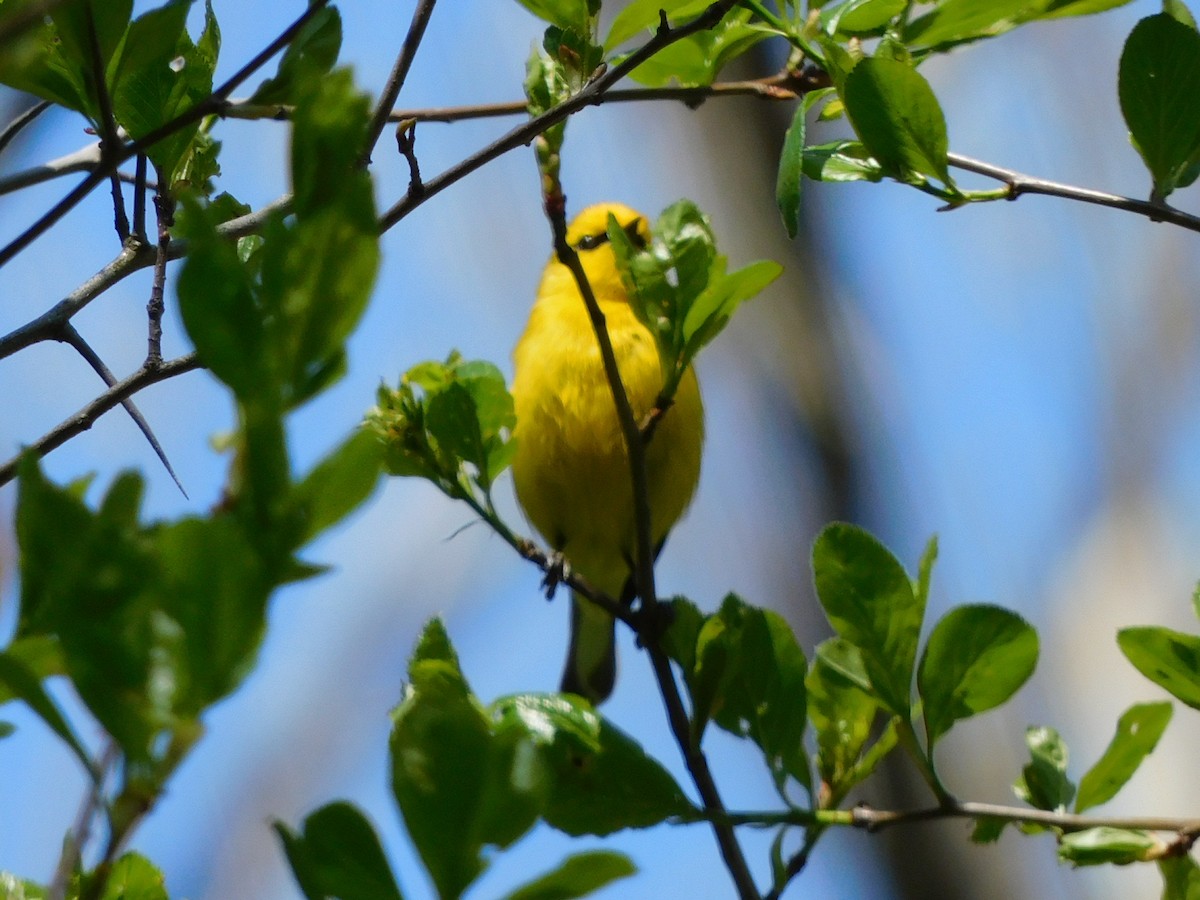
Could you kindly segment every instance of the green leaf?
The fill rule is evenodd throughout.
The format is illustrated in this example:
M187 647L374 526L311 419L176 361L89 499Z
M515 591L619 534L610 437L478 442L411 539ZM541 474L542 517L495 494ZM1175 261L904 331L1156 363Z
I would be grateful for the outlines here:
M861 667L861 660L855 648L840 638L832 638L817 646L806 681L807 712L816 740L816 767L821 781L835 795L843 795L856 784L857 765L869 739L878 708L875 699L857 683L843 673L844 665L830 660L856 656Z
M68 67L73 69L82 84L85 101L84 113L96 123L100 123L101 113L97 76L104 78L109 63L125 32L132 10L132 0L73 0L55 6L49 10L49 18L53 23L62 57Z
M673 23L690 19L702 13L709 6L709 0L632 0L615 17L604 42L604 49L610 51L641 32L654 31L660 25L660 10L667 14L669 22Z
M485 839L476 833L481 816L490 760L490 737L487 721L464 690L454 684L458 679L425 677L396 710L390 748L392 763L392 788L409 834L442 897L457 897L483 871L485 864L480 852ZM426 675L435 669L426 666Z
M953 609L935 626L929 638L918 672L918 689L922 699L928 747L932 747L956 722L996 707L1008 700L1032 674L1038 658L1038 637L1035 629L1015 613L994 606L970 605Z
M1191 28L1196 29L1197 25L1195 18L1185 3L1180 0L1163 0L1163 12L1169 15L1181 23Z
M1167 856L1156 861L1163 879L1164 885L1162 900L1200 900L1200 866L1189 853L1181 856Z
M924 607L914 593L911 581L901 565L889 551L865 530L852 525L836 523L826 527L817 539L813 552L813 568L818 597L835 632L860 650L866 671L881 702L888 710L904 718L910 716L912 680Z
M629 73L631 78L648 87L663 87L674 83L683 86L702 86L711 84L725 66L737 57L744 54L760 41L772 35L773 31L750 21L752 15L749 10L736 9L729 13L713 28L690 35L665 47Z
M907 5L906 0L849 0L838 7L822 7L822 23L828 33L844 36L867 36L879 34L898 16L902 13Z
M986 816L975 819L971 836L971 842L979 844L989 844L998 841L1005 827L1009 824L1008 820Z
M1031 752L1031 762L1024 767L1022 775L1013 786L1018 797L1036 808L1053 811L1062 811L1067 809L1075 793L1075 786L1066 776L1068 757L1067 747L1055 729L1047 727L1029 727L1026 733L1026 742Z
M773 261L760 259L732 273L713 278L705 289L695 299L688 310L683 322L683 337L685 344L683 360L686 366L702 348L710 343L723 330L741 303L757 295L782 274L783 267Z
M559 866L507 895L505 900L570 900L588 895L616 881L636 874L637 870L631 860L623 854L610 851L585 851L568 856Z
M305 524L303 542L307 542L334 525L361 506L374 490L381 472L382 449L376 436L365 430L358 430L316 465L310 473L295 486L292 499L300 510Z
M936 97L926 80L907 64L890 59L863 59L847 76L840 92L850 121L863 144L888 176L910 182L925 176L936 178L949 188L954 189L947 162L948 141L944 116Z
M1051 0L1045 7L1044 11L1038 15L1038 19L1050 19L1088 15L1106 11L1126 5L1133 0Z
M272 373L266 347L267 339L264 317L257 303L257 290L251 279L248 266L239 259L236 247L217 233L216 223L206 209L194 202L184 199L186 215L181 224L189 248L177 281L177 292L184 325L202 363L243 401L248 401L270 390L279 377Z
M627 828L646 828L660 823L673 816L695 812L669 773L632 738L597 715L587 735L560 729L555 732L556 741L547 749L546 758L555 778L542 815L548 824L572 836L587 834L602 836Z
M668 602L670 613L668 619L670 625L660 641L660 647L672 660L679 664L691 693L696 659L696 645L705 617L695 604L683 597L672 597Z
M1060 838L1058 853L1060 859L1076 866L1100 865L1105 864L1124 865L1160 857L1163 849L1163 842L1151 833L1108 827L1097 827L1080 831L1066 833Z
M1133 775L1142 762L1155 748L1172 716L1172 705L1168 702L1135 704L1121 716L1114 736L1100 759L1081 779L1075 803L1075 812L1080 813L1111 800Z
M206 6L206 27L200 43L194 45L185 28L191 0L176 0L143 15L132 22L111 67L112 101L115 119L135 138L141 138L176 118L211 94L221 35L209 1ZM164 177L174 184L177 167L201 128L198 122L167 137L150 147L147 154ZM202 144L213 144L206 134Z
M0 54L0 83L34 95L87 115L96 112L87 87L88 74L83 60L66 59L57 28L51 19L42 15L38 20L41 24L28 27L9 41ZM0 4L0 24L28 12L33 0L7 0ZM73 0L78 6L83 0Z
M804 176L814 181L836 183L859 181L879 182L884 176L883 169L860 142L844 140L822 145L813 145L805 148L801 164Z
M1200 159L1200 33L1164 13L1142 19L1134 28L1125 44L1119 65L1118 88L1121 109L1133 141L1152 176L1154 197L1164 198L1177 188L1186 186L1196 179Z
M809 107L808 102L797 105L791 124L786 133L779 163L776 185L776 203L789 237L793 239L798 235L801 219L801 209L802 167L806 136L806 118Z
M45 690L38 675L14 651L17 646L35 638L16 642L13 648L0 654L0 686L9 697L22 700L72 751L90 775L93 771L93 765L87 752L55 701Z
M101 896L102 900L168 900L163 875L147 858L135 852L127 852L117 859L111 869Z
M1119 647L1129 661L1146 677L1192 708L1200 709L1200 638L1161 627L1131 627L1119 631L1117 637Z
M732 594L725 599L718 613L708 619L699 634L697 645L701 681L712 657L710 649L716 641L720 647L720 661L715 693L708 702L713 720L723 729L739 737L751 739L761 749L778 786L782 786L789 776L811 790L811 780L803 744L806 717L805 696L806 660L788 623L775 612L751 607Z
M369 820L355 807L345 802L335 802L320 808L305 819L301 833L293 832L280 822L275 822L274 827L282 842L292 870L306 897L312 900L336 897L340 900L401 900L402 895L396 883L377 835Z
M1131 0L943 0L929 12L912 20L904 30L903 39L910 47L945 51L959 44L997 36L1029 21L1092 14L1125 5Z
M582 35L588 36L593 35L595 20L600 8L600 0L517 0L521 5L538 18L562 29L574 30Z
M543 778L528 772L528 762L538 757L522 749L530 743L525 730L506 728L493 733L493 724L469 690L443 626L435 618L427 626L409 663L410 686L395 713L390 745L392 765L392 789L413 842L442 897L458 897L487 866L481 850L487 845L508 846L534 824L544 788Z
M296 34L281 57L276 74L263 82L252 96L251 102L263 104L281 104L294 103L308 88L310 83L328 74L336 63L342 41L342 24L340 14L335 7L329 6L315 13Z
M180 632L174 643L170 669L159 671L159 678L169 678L175 683L168 701L173 714L196 718L209 706L233 691L252 669L265 629L267 601L280 576L267 571L239 521L226 514L209 519L187 518L156 529L154 547L159 568L151 602L165 629L170 622L171 633Z

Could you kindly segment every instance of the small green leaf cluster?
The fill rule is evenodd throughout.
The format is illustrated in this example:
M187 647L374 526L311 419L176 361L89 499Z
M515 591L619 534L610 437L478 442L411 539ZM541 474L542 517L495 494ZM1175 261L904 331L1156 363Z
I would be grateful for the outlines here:
M109 116L134 139L154 133L211 95L221 36L210 2L206 6L205 27L195 43L185 29L190 2L170 2L131 21L132 0L117 0L102 3L75 2L56 4L40 26L23 32L13 46L0 53L0 82L84 114L102 136L109 133ZM146 152L168 183L204 182L214 172L216 152L196 121L151 146ZM0 17L20 15L30 3L9 0Z
M1125 5L1130 0L982 0L949 0L927 5L884 0L846 0L810 5L810 16L778 16L749 3L801 51L806 62L825 73L832 85L809 92L797 108L782 150L777 181L777 203L789 234L798 233L802 179L831 182L896 180L935 196L952 208L968 203L1010 198L1010 189L963 191L951 176L947 123L934 91L917 68L931 56L1006 33L1019 26L1038 21L1093 14ZM1177 188L1191 184L1200 172L1200 112L1196 108L1200 70L1200 41L1192 15L1180 0L1171 0L1162 13L1142 20L1129 36L1120 60L1118 87L1120 105L1134 142L1153 177L1152 200L1160 201ZM847 116L856 138L811 145L806 139L807 119L817 106L822 120Z
M651 244L641 248L611 215L607 231L636 314L653 333L660 348L666 383L664 393L669 397L698 352L722 331L742 302L758 294L781 274L783 267L772 261L759 261L727 274L727 258L716 251L716 240L709 219L689 200L681 200L664 210L653 226Z
M936 773L933 748L955 723L994 708L1007 701L1032 674L1039 653L1035 629L1016 614L994 606L971 605L954 608L933 627L922 653L918 652L937 543L931 542L913 581L901 565L875 538L856 526L837 524L825 528L813 548L813 569L819 600L839 639L818 649L830 668L869 696L894 723L899 739L914 758L934 793L943 801L950 797ZM829 785L833 794L844 793L847 784ZM829 769L845 768L841 760Z
M458 898L486 872L488 849L510 847L541 821L572 836L605 835L627 828L643 828L696 812L669 774L632 739L596 713L584 700L566 695L526 694L504 697L485 707L472 693L442 623L435 619L427 625L409 662L409 684L394 714L390 746L393 795L409 834L441 898ZM308 816L300 833L276 824L298 881L310 900L328 896L398 898L402 895L369 821L347 803L333 803ZM557 867L510 893L508 898L581 897L636 870L623 854L592 851L573 854Z
M203 364L230 389L238 414L229 479L213 511L172 521L142 521L143 480L133 473L119 475L95 505L87 503L87 481L60 487L45 478L32 454L21 462L16 518L21 570L20 608L15 636L0 655L0 702L21 699L71 748L88 774L107 827L106 854L90 872L77 866L66 892L69 898L166 897L161 875L137 853L115 856L204 731L204 713L235 690L253 667L266 625L267 604L278 587L323 571L298 556L303 547L365 502L383 466L379 444L370 433L354 433L305 474L294 476L288 452L287 416L332 384L345 368L345 342L364 311L378 265L378 238L370 178L355 162L365 137L370 106L345 69L330 72L334 18L315 16L316 30L285 54L272 90L296 103L291 145L292 212L268 218L260 236L233 244L218 226L244 209L226 194L212 200L175 182L185 201L178 228L189 250L176 286L185 326ZM74 3L56 4L53 16L28 39L45 52L21 71L45 94L58 83L61 97L90 116L102 91L80 74L75 94L50 77L82 50L74 45L89 35L108 56L108 88L117 110L127 95L143 118L119 117L122 127L152 131L209 90L219 33L210 9L204 34L194 47L181 28L189 4L172 2L129 23L129 4ZM108 737L104 749L91 746L42 682L56 675L66 681ZM196 142L182 133L147 150L163 171L197 172ZM204 92L176 79L163 48L181 53L182 71L203 74ZM296 61L313 51L316 62ZM41 888L21 887L29 897Z
M391 475L423 477L452 498L480 502L491 508L490 490L496 477L508 467L516 447L510 436L515 422L513 403L502 374L493 364L481 361L464 361L456 351L443 363L428 361L412 367L403 375L395 389L382 384L377 393L377 406L366 414L366 427L382 441L386 468Z
M1114 736L1102 756L1084 775L1077 785L1067 775L1069 756L1067 745L1055 729L1043 726L1030 727L1025 736L1031 757L1013 786L1016 795L1035 808L1058 812L1073 811L1080 813L1111 800L1128 781L1156 746L1172 716L1172 708L1169 702L1135 704L1120 717ZM1059 858L1076 866L1156 861L1175 854L1168 842L1148 831L1102 826L1070 830L1027 823L1019 827L1028 834L1050 829L1057 835ZM1003 824L980 822L975 835L975 840L990 841L998 837Z

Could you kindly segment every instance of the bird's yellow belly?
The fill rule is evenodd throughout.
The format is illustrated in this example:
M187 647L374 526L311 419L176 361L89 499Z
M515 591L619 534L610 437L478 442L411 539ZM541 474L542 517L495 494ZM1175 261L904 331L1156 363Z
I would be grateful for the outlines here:
M612 596L620 592L634 555L635 530L630 469L624 441L594 335L588 335L590 345L567 341L550 348L540 340L537 362L518 360L518 376L513 391L516 402L518 446L513 468L518 497L532 523L587 579ZM681 385L674 406L662 420L646 450L653 540L659 542L686 507L698 478L702 433L702 412L695 377L690 371ZM610 323L610 333L625 388L635 415L639 421L653 408L663 383L657 348L650 333L630 315L625 322Z

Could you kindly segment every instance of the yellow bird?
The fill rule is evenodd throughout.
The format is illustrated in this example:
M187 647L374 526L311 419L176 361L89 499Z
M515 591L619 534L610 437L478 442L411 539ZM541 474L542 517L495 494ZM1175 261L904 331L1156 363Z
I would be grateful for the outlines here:
M515 374L512 390L517 418L513 470L517 497L531 523L588 583L615 599L631 603L634 593L630 577L636 556L636 536L629 462L610 387L605 375L596 336L577 285L570 271L553 256L546 266L528 324L514 351ZM600 204L583 210L568 228L567 240L576 250L604 316L625 390L639 423L653 408L665 381L657 341L632 310L607 233L609 213L643 247L651 238L646 218L620 204ZM703 434L703 410L695 374L689 369L646 449L653 540L657 550L690 501L698 481ZM560 688L598 703L610 696L615 678L614 619L582 596L572 595L571 642Z

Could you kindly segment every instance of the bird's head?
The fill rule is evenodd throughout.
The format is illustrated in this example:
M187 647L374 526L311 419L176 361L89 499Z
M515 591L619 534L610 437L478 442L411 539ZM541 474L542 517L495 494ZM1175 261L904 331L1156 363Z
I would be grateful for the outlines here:
M605 203L587 207L577 215L568 228L567 241L576 250L591 287L599 300L627 300L617 267L615 255L607 231L610 213L638 248L649 246L650 231L647 219L635 210L618 203Z

